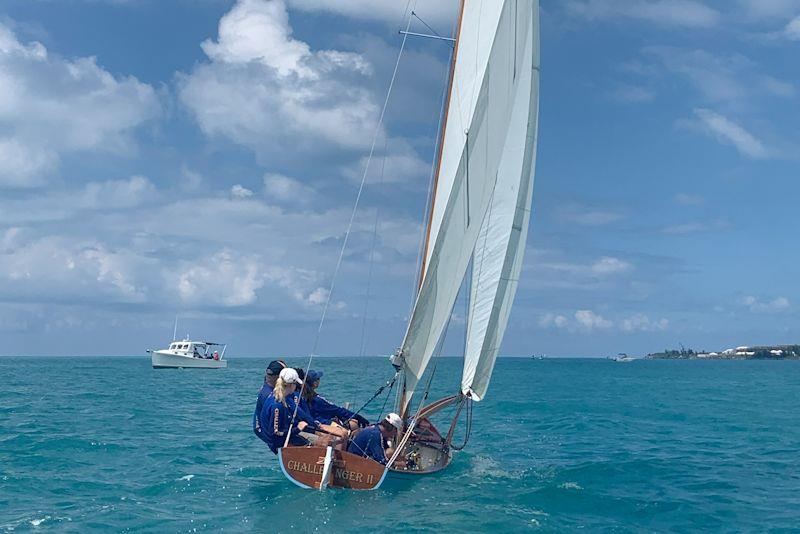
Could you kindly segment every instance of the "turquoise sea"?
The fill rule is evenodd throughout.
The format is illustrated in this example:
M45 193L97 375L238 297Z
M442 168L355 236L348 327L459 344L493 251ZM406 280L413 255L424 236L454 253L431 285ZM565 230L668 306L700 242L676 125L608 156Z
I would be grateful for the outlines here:
M136 358L0 358L0 531L115 532L281 532L410 530L602 531L623 532L749 531L790 530L800 528L800 362L644 361L623 364L602 360L565 360L500 359L488 399L475 406L473 432L467 448L456 456L449 470L397 490L369 492L303 491L282 478L274 457L251 432L251 412L266 361L262 359L233 359L224 371L152 370L146 357ZM362 403L391 373L386 359L323 358L314 363L326 373L321 389L330 399ZM435 376L438 393L452 388L458 379L460 360L440 359ZM366 413L373 418L380 409L380 401Z

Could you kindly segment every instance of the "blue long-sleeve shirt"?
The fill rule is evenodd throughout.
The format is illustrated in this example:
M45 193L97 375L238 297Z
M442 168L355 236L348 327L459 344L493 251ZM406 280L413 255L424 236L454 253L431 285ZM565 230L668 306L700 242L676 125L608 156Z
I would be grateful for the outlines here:
M385 454L384 441L380 431L377 425L370 425L359 432L349 445L348 452L372 459L384 465L388 462Z
M290 434L290 443L298 445L302 445L306 444L306 440L299 436L298 419L292 425L292 417L294 410L289 401L286 406L277 400L274 395L270 395L266 400L260 413L258 419L259 424L263 434L263 438L273 453L277 454L277 450L284 445L287 433Z
M253 431L259 438L266 442L266 438L262 430L259 420L259 415L260 415L266 400L273 392L273 387L265 382L259 392L253 416Z
M355 414L355 412L331 403L326 399L317 393L308 404L308 410L313 418L323 424L330 424L334 418L338 418L343 422L352 418Z

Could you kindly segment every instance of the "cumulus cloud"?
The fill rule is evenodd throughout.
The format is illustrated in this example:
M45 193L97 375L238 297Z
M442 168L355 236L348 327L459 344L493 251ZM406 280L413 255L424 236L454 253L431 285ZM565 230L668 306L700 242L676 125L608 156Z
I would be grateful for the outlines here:
M313 201L316 196L316 191L311 187L293 178L284 175L272 173L269 173L263 176L264 192L267 197L272 200L281 203L292 203L297 206L303 206Z
M293 38L284 0L240 0L220 21L218 39L201 44L210 61L198 65L190 74L180 76L179 95L206 134L224 136L255 151L262 161L273 160L304 154L308 156L336 150L359 150L367 147L379 113L371 95L363 86L363 78L371 73L371 66L358 54L334 50L313 51L306 42Z
M695 116L699 119L702 131L718 140L720 143L731 145L735 148L742 154L751 158L764 158L769 154L763 142L735 122L724 116L708 109L699 108L694 110Z
M21 43L9 27L0 23L0 139L0 187L29 187L43 184L56 169L61 155L77 151L102 151L119 154L129 153L135 146L132 134L135 129L161 113L161 106L154 88L131 77L115 77L98 65L94 58L65 59L49 53L41 43Z
M253 191L250 190L244 187L240 184L235 184L230 191L231 197L235 199L243 199L248 198L253 196Z
M570 1L566 4L568 12L574 15L591 20L602 19L608 19L612 20L624 18L640 20L663 26L669 26L693 28L705 28L712 27L718 24L721 18L720 13L700 2L689 0L585 0L583 1Z
M590 310L577 310L574 315L575 320L580 327L588 331L599 329L610 329L613 325L612 321L606 319L600 315Z
M617 320L611 320L591 310L579 310L570 316L562 314L548 313L541 317L538 325L543 328L553 328L566 330L572 332L590 333L599 330L609 330L614 329L626 333L664 331L669 327L669 321L665 318L657 320L651 320L647 315L639 313Z
M602 257L591 265L591 271L594 275L603 277L627 272L632 269L632 265L630 263L615 257Z
M774 299L765 301L753 296L747 296L742 299L742 304L748 308L751 312L760 313L773 313L786 311L792 306L788 298L782 296Z

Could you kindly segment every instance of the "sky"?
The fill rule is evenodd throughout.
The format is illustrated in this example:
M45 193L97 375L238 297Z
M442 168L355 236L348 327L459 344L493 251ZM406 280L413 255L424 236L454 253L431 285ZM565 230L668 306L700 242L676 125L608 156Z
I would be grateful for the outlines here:
M412 302L431 165L450 51L446 41L408 40L383 125L378 120L398 51L406 1L388 0L4 0L0 14L0 355L137 355L169 343L176 315L179 335L228 342L230 356L306 355L311 351L374 133L380 135L317 350L320 355L389 354L401 343ZM542 57L539 138L532 217L523 273L501 355L604 356L625 352L639 355L681 345L710 350L750 344L800 343L798 222L800 190L800 0L541 0ZM441 35L453 33L457 0L424 0L414 10ZM464 299L458 301L444 352L456 355L463 343ZM429 31L415 18L412 31Z

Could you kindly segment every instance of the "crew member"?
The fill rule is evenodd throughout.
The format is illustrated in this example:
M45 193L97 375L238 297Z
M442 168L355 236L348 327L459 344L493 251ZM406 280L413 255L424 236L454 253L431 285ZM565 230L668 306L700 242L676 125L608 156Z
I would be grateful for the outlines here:
M351 442L348 448L348 452L372 459L384 465L385 465L393 454L394 450L391 446L391 441L397 438L398 431L402 430L403 422L399 415L395 413L389 413L386 417L377 424L368 426L358 432Z
M286 363L281 360L275 360L270 362L265 372L264 383L259 392L255 409L253 416L253 429L255 434L261 439L266 442L266 438L261 428L259 420L259 416L266 400L272 393L281 370L287 367Z
M328 401L316 391L319 386L320 380L324 373L316 370L309 370L303 391L303 397L301 406L307 406L308 411L315 421L328 425L337 423L348 426L352 430L361 427L365 427L369 425L369 421L362 416L352 411L334 404Z
M314 430L307 422L294 417L294 407L291 399L296 390L297 386L303 384L295 370L291 368L284 368L280 373L272 393L266 400L258 418L260 426L263 431L264 439L272 452L277 454L278 449L284 446L287 434L289 435L289 443L293 445L307 445L309 441L299 434L303 431Z

